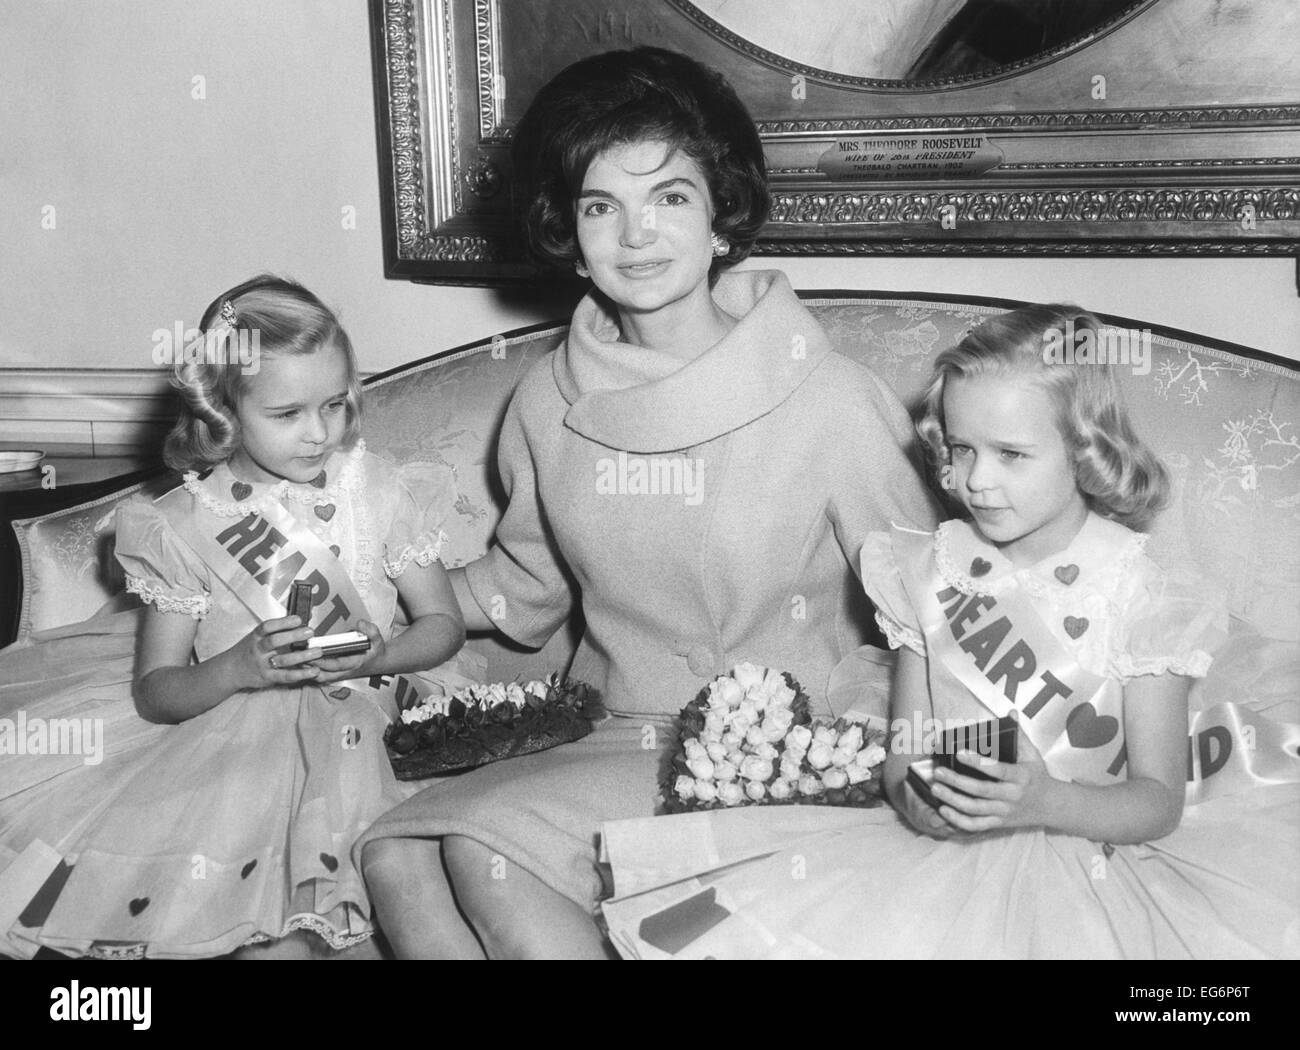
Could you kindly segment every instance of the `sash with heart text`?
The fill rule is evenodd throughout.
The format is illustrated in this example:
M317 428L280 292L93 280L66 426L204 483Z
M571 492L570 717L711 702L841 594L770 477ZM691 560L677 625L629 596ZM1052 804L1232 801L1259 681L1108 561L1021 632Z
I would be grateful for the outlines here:
M932 659L937 659L996 717L1014 716L1055 777L1100 784L1121 781L1125 762L1121 698L1116 690L1104 690L1105 679L1086 670L1047 627L1023 595L968 595L943 581L932 561L932 576L913 596Z
M312 627L317 635L353 629L357 620L365 617L366 606L336 555L307 527L274 501L262 510L231 521L213 535L188 513L184 499L174 498L185 490L177 489L156 501L158 507L195 552L231 589L258 622L287 615L285 601L296 578L309 580L313 585Z
M931 551L927 560L899 558L901 564L926 564L926 579L912 579L904 573L904 583L915 606L929 652L996 717L1014 716L1055 777L1095 784L1123 781L1127 755L1124 739L1122 689L1104 689L1107 680L1084 669L1022 591L1000 596L967 594L948 584L940 573ZM1300 725L1272 721L1241 704L1221 703L1190 715L1187 748L1186 805L1262 785L1300 781ZM895 536L896 545L912 539Z
M358 620L368 618L367 607L336 554L315 534L276 502L259 511L234 520L212 535L193 517L179 487L154 501L176 531L217 576L225 582L251 615L250 629L263 621L288 615L285 602L295 579L307 579L314 585L311 626L317 636L354 629ZM436 691L430 684L408 675L379 675L364 679L353 679L319 687L331 700L342 700L355 690L364 693L391 719Z

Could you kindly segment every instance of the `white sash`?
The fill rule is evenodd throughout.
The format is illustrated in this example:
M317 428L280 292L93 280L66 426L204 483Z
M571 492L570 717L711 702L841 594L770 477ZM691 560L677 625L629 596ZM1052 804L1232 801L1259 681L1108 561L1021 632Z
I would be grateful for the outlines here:
M895 537L899 565L926 565L927 578L919 582L906 572L903 581L916 609L931 660L938 661L997 717L1014 716L1056 777L1101 785L1123 781L1126 758L1121 691L1102 688L1106 680L1085 670L1025 595L966 595L945 581L934 560L931 536ZM1186 805L1267 784L1300 781L1300 725L1272 721L1239 704L1223 703L1191 715L1189 723ZM931 545L924 559L918 558L916 542Z

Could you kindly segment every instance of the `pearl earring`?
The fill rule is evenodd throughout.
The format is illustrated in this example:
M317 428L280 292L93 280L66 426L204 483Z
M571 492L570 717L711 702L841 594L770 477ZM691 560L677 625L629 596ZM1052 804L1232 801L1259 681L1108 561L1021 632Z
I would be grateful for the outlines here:
M712 254L716 257L722 257L729 254L730 248L729 242L719 234L714 233L711 238Z

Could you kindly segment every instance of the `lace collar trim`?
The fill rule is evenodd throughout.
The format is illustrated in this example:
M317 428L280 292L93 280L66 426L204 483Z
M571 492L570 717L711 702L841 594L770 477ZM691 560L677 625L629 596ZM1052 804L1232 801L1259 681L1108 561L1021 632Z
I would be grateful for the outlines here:
M1001 595L1019 587L1038 597L1113 593L1112 583L1131 574L1135 560L1143 553L1148 537L1091 512L1077 535L1066 549L1029 567L1017 568L965 520L945 521L935 533L935 562L944 581L965 594Z
M220 498L216 492L230 492L232 483L237 481L226 463L219 464L203 476L192 470L183 475L183 487L206 509L219 517L241 518L253 513L262 513L268 506L286 499L310 505L323 505L333 503L355 492L361 478L361 464L365 451L365 440L359 440L353 449L345 453L337 452L328 460L324 469L328 475L332 472L336 474L335 480L318 489L310 484L297 484L284 479L276 483L244 483L250 490L249 498L233 501Z

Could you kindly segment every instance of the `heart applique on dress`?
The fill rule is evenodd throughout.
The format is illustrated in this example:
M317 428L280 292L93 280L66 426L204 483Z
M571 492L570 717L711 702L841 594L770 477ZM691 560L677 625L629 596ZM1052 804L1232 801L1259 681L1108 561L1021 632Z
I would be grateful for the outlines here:
M1059 566L1055 568L1054 573L1055 578L1064 585L1069 586L1078 578L1079 572L1079 568L1077 564L1068 564L1070 565Z
M341 548L337 545L332 545L328 548L335 557L339 557L341 554Z
M240 874L241 880L246 880L248 877L256 867L258 862L256 858L246 863L242 868Z
M253 490L250 484L240 481L236 481L231 486L231 492L236 501L242 501L248 499L251 495Z
M1115 738L1119 730L1119 723L1115 717L1107 715L1098 715L1092 703L1083 703L1074 709L1067 718L1066 729L1068 741L1072 746L1083 749L1090 749L1103 746Z
M316 516L326 522L330 521L336 512L336 505L332 504L324 504L322 505L316 505L313 509Z
M319 489L323 489L326 487L327 479L326 473L323 469L317 476L310 481L311 485Z
M1064 618L1063 625L1066 632L1071 638L1076 640L1088 629L1090 622L1087 618L1068 616Z
M970 575L973 577L981 577L990 572L992 568L992 564L986 560L980 557L976 557L972 562L970 568Z
M138 917L150 904L150 898L146 897L131 899L128 906L130 914L134 917Z
M319 858L326 869L333 874L338 868L339 864L338 860L334 856L324 852L320 852Z

